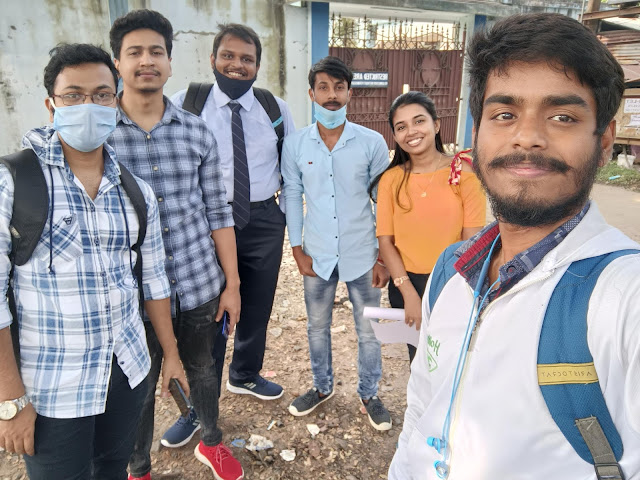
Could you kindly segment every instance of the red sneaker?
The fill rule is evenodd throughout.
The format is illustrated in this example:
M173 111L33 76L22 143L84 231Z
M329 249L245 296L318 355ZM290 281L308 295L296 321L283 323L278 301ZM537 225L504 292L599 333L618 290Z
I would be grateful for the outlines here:
M244 478L244 473L239 461L234 458L229 448L221 443L215 446L206 446L201 440L194 450L195 457L204 464L212 469L214 476L217 480L239 480Z
M142 477L133 477L130 473L128 476L128 480L152 480L151 474L149 471L147 474Z

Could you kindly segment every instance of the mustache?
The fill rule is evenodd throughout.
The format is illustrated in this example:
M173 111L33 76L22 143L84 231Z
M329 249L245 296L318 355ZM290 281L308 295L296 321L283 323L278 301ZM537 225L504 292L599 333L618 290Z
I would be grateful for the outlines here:
M332 102L327 102L322 105L322 106L326 108L326 107L330 106L341 107L341 104L338 102L330 101Z
M527 154L521 153L513 153L495 158L488 164L488 168L492 169L517 166L525 163L532 166L551 171L555 171L561 173L566 173L572 168L564 162L554 157L548 157L542 154L536 153L531 153Z

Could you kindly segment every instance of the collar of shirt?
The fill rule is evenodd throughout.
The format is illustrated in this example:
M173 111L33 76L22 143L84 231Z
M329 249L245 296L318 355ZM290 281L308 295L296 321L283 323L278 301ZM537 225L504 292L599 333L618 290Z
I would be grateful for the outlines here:
M165 96L163 97L165 108L160 124L169 125L173 120L180 122L184 121L182 115L187 113L179 109ZM130 119L118 103L117 123L121 122L128 125L138 125ZM122 99L122 92L119 92L118 99Z
M345 120L344 129L341 135L336 144L331 152L332 153L341 148L345 146L346 142L351 139L355 138L355 133L353 127L349 121ZM324 146L324 148L328 150L325 143L320 134L318 127L318 123L314 122L312 127L309 133L309 138L316 140L319 143Z
M226 107L229 103L233 101L239 103L245 111L250 111L254 103L255 97L252 87L247 92L235 100L231 100L219 87L217 83L213 86L213 96L215 103L216 107L221 108Z
M587 212L590 206L590 200L578 214L557 228L544 238L529 248L518 254L499 268L500 286L489 295L489 302L512 288L538 265L546 255L562 242L566 237L580 222ZM471 288L475 288L484 262L493 242L499 233L499 227L497 221L486 227L455 251L455 255L459 257L454 266L457 271L463 276ZM481 291L482 296L490 287L488 276L484 281ZM502 247L499 239L495 247Z
M40 128L36 128L31 130L24 135L22 143L23 147L31 148L44 163L51 166L65 169L69 175L73 175L65 160L64 154L60 140L56 130L55 131L51 125ZM115 185L120 185L120 169L116 159L116 155L114 149L107 143L103 143L104 170L105 175L110 182Z

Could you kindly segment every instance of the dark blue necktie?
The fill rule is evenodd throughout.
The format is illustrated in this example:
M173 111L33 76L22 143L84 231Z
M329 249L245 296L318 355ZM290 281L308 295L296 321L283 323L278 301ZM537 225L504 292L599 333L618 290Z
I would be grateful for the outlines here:
M239 229L244 228L250 220L250 182L247 159L242 121L240 115L241 104L234 102L230 102L229 106L232 112L232 137L234 157L234 176L233 215L235 226Z

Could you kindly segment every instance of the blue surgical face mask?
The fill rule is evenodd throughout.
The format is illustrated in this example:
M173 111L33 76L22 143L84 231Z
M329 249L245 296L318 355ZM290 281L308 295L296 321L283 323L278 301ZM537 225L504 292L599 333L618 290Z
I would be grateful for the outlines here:
M89 152L99 148L107 139L116 128L116 109L111 107L103 106L92 103L61 107L56 107L51 99L51 104L54 109L54 116L53 127L66 144L78 151Z
M342 125L346 120L346 104L338 110L329 110L323 107L316 102L314 102L314 118L327 129L334 129Z

